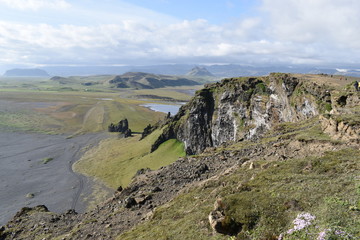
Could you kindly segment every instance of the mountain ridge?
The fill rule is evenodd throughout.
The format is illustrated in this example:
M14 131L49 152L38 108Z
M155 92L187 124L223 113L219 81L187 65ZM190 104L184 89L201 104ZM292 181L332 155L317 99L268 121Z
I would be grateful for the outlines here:
M167 75L163 75L153 74L141 72L128 72L121 75L116 75L113 79L109 80L109 84L117 88L130 88L149 89L160 88L168 86L190 86L199 85L199 83L184 77L171 76Z
M214 75L208 71L205 67L201 67L198 66L194 67L191 71L186 74L187 75L191 76L206 77L214 77Z

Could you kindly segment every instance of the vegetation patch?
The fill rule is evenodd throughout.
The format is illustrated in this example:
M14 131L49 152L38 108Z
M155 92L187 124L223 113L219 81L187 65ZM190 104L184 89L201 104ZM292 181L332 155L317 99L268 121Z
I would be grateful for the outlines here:
M40 161L44 164L46 164L55 159L51 157L48 157L41 160L43 161Z
M184 147L182 143L174 139L169 140L162 144L160 146L155 152L150 153L151 146L160 134L160 130L157 130L142 140L140 142L139 140L141 136L139 134L129 138L113 138L102 141L98 147L92 149L85 153L81 160L74 164L74 169L79 172L96 178L102 181L108 186L114 189L118 188L119 186L126 187L130 182L132 178L138 170L144 168L157 169L163 166L165 166L175 161L180 157L185 155L183 149Z

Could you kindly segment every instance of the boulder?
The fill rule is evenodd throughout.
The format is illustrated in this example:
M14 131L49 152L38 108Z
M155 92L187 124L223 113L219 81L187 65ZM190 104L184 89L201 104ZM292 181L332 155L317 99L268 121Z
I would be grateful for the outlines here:
M233 219L229 216L225 216L225 206L220 198L214 203L214 210L210 213L208 217L210 226L215 232L227 235L233 236L237 234L241 231L242 227L241 223L238 223Z
M125 199L124 202L124 207L127 208L131 208L137 204L136 200L134 198L130 197L129 197Z

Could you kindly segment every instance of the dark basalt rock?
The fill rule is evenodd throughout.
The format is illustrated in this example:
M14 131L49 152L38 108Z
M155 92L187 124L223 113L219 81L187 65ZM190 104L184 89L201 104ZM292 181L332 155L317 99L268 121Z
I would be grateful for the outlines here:
M108 128L109 132L119 132L124 133L127 129L128 131L128 121L126 118L122 120L117 124L115 124L111 123Z
M126 138L132 136L132 132L129 128L128 120L126 118L122 120L117 124L115 124L111 123L108 127L108 131L111 132L118 132L122 134Z
M152 191L153 193L157 192L161 192L162 190L160 187L156 186L156 187L152 189Z
M124 202L124 207L126 208L130 208L136 205L137 205L137 203L134 198L130 197L129 197L125 199Z
M132 132L131 129L127 129L126 131L125 129L124 136L125 138L130 137L132 136Z
M144 139L144 138L152 133L156 128L157 127L155 127L150 124L146 127L145 127L142 133L142 135L140 139L140 140Z

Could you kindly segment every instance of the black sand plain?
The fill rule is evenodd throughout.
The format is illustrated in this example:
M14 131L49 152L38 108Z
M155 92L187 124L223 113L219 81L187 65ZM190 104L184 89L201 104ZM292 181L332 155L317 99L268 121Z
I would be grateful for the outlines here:
M74 209L78 212L83 212L86 208L94 184L98 184L91 179L72 171L72 164L79 159L87 148L97 144L100 140L106 137L105 134L85 134L70 138L64 135L53 135L32 133L0 132L0 225L4 224L13 217L15 213L25 206L30 207L38 205L46 205L50 211L59 212L63 212L69 209Z

